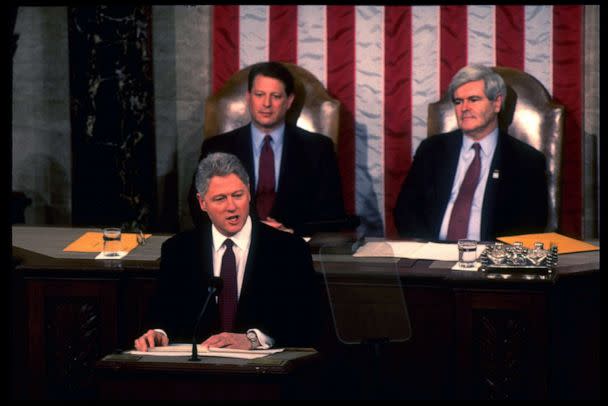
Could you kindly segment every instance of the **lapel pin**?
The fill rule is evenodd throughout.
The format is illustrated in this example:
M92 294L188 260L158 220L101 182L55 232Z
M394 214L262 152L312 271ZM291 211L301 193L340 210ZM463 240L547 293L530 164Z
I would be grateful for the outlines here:
M492 178L495 179L499 179L500 175L500 173L498 169L495 169L492 174Z

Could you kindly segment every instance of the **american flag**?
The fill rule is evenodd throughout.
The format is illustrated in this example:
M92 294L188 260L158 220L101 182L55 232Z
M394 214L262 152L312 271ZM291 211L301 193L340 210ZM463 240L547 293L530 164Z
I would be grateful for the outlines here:
M559 231L580 237L582 208L582 148L583 32L584 5L552 5L394 6L274 5L216 5L212 12L212 81L214 92L236 71L259 61L274 60L295 63L312 72L342 104L338 156L347 211L361 216L364 234L393 237L395 233L392 213L401 184L407 173L418 145L427 135L427 106L442 96L453 74L465 64L476 63L514 67L530 73L544 85L555 100L566 107L565 138L563 143L562 202Z

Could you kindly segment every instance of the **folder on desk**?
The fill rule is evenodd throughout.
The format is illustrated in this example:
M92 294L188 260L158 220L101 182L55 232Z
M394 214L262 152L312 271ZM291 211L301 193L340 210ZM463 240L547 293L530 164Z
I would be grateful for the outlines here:
M98 253L102 251L103 247L103 232L85 232L83 235L71 243L62 250L65 252L85 252ZM122 233L121 242L123 249L121 250L129 252L138 246L137 238L137 234L133 233ZM152 234L145 234L144 238L149 238Z
M527 248L534 248L534 242L543 242L545 249L547 249L553 244L557 245L559 254L582 252L599 250L600 248L592 244L572 238L553 232L549 233L543 233L498 237L497 240L510 244L520 241Z

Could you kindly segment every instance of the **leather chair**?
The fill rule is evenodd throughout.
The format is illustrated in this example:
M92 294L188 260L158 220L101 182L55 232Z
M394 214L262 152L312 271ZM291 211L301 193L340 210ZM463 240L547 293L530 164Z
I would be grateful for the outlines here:
M340 103L329 95L320 81L311 73L302 67L289 63L283 63L294 76L294 88L295 98L291 108L287 113L286 121L309 131L325 135L332 139L335 150L338 144ZM247 67L234 74L224 85L221 89L206 99L205 110L204 134L205 139L231 130L247 124L251 119L246 103L245 95L248 87L248 73L251 67Z
M507 94L503 110L499 114L499 127L507 130L510 135L527 143L543 153L547 159L549 198L549 215L547 231L555 231L559 224L559 211L561 199L561 176L562 144L564 128L565 107L554 102L545 87L535 78L529 74L517 69L505 67L493 67L494 71L501 75L507 87ZM445 96L439 101L428 105L427 136L452 131L458 128L452 102Z

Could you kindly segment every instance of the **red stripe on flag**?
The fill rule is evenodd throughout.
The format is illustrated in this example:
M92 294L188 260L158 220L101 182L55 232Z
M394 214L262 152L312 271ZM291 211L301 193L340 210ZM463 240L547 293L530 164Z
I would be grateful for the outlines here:
M516 6L496 6L496 25L495 29L496 37L496 65L515 68L524 71L525 55L525 27L524 6L518 5Z
M214 5L213 10L212 53L213 57L212 64L212 84L214 93L221 88L226 81L235 73L239 70L239 6L226 6Z
M467 6L440 6L440 24L441 28L440 39L440 47L441 51L440 60L440 95L444 94L454 74L461 68L467 64Z
M560 221L560 232L577 238L581 238L582 208L582 99L583 79L582 75L583 63L582 41L583 9L579 4L572 6L554 6L553 19L553 96L557 101L565 106L566 116L564 129L565 133L562 148L563 163L562 168L562 203Z
M327 87L330 94L341 102L340 116L340 131L337 154L342 181L343 192L346 209L350 214L355 213L355 133L354 124L355 102L355 11L354 6L327 6Z
M385 236L389 238L397 238L393 212L401 185L411 165L411 129L412 117L411 113L412 105L411 95L412 51L412 20L410 6L386 6L385 14L385 122Z
M269 60L293 63L297 63L297 5L272 5L270 9L269 34Z

